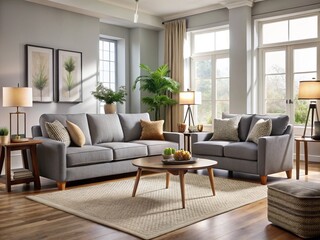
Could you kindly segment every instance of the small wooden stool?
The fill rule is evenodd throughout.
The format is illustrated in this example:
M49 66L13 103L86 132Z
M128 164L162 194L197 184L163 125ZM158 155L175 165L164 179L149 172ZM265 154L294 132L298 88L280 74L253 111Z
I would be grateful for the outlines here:
M268 186L268 220L274 224L287 230L303 238L312 238L320 236L320 184L318 183L298 181L293 180L274 184Z

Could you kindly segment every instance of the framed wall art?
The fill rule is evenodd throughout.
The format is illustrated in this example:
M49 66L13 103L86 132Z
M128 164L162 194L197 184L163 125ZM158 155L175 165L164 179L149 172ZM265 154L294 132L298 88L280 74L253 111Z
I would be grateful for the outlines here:
M28 87L32 87L33 95L33 102L53 102L53 94L54 64L54 55L53 57L54 50L53 48L31 45L25 45L26 49L26 67L27 79Z
M58 81L58 102L82 102L82 53L80 52L71 51L58 49L57 51Z

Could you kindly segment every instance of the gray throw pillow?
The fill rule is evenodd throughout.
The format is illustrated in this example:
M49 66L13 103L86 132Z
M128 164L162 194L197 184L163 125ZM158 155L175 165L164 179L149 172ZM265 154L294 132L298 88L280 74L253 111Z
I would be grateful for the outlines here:
M257 144L258 144L259 138L266 136L270 136L272 129L272 123L271 119L268 119L266 120L261 119L257 121L250 132L246 140L247 141L253 142Z
M234 117L234 118L226 119L214 119L214 132L213 136L211 140L216 140L235 141L239 141L238 132L239 117Z
M67 147L69 146L71 141L70 138L69 134L67 130L62 124L62 123L57 120L53 121L55 122L49 123L51 122L46 122L45 125L46 130L48 134L49 138L51 138L51 139L63 142L66 146Z

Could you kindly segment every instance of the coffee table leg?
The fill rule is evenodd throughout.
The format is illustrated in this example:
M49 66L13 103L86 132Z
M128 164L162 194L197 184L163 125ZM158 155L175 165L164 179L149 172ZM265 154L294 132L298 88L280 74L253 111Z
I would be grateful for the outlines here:
M214 176L212 167L208 167L207 169L210 181L211 188L212 190L213 196L215 196L214 180Z
M133 194L132 192L132 197L136 197L135 196L139 182L141 176L142 170L141 168L138 168L136 177L134 185Z
M183 170L179 170L180 185L181 191L182 204L182 208L185 208L185 182L184 177L185 171Z
M168 172L166 172L166 189L170 188L169 187L170 179L170 173Z

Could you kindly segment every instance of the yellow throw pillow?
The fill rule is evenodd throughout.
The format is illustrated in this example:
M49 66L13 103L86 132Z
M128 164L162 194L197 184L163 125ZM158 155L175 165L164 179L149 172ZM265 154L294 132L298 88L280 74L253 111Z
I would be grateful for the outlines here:
M85 143L85 136L81 129L75 124L67 120L66 122L67 124L67 129L69 133L72 140L76 146L82 147Z
M146 121L141 119L140 121L142 130L140 139L143 140L165 140L163 134L163 128L164 120L154 121Z

